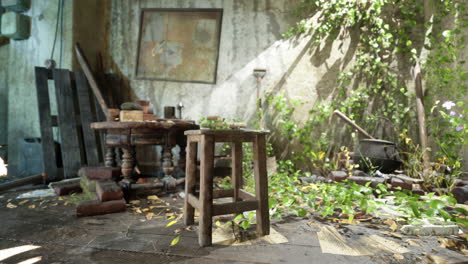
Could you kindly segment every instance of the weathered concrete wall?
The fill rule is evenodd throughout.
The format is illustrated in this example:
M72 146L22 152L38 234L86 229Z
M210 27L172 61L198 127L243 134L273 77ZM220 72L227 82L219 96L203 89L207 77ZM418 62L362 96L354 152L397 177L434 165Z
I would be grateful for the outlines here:
M0 145L7 145L7 136L8 114L8 85L7 81L8 75L6 70L0 69ZM0 46L0 63L4 63L4 62L8 61L9 51L8 46ZM0 151L0 156L5 154L4 152Z
M9 159L9 174L17 174L18 148L18 140L25 137L39 137L39 130L38 113L35 80L34 69L35 66L43 66L46 59L50 57L52 46L54 40L57 10L57 5L58 1L32 1L31 9L25 14L31 17L31 35L27 40L15 41L11 41L9 45L1 48L0 53L4 53L3 49L8 49L8 55L2 63L0 70L8 76L7 82L8 90L8 137ZM71 68L72 22L72 1L65 1L63 28L63 47L62 68ZM54 57L59 64L60 43L61 39L59 35Z
M298 20L294 13L292 1L284 0L243 0L221 1L214 0L156 1L139 1L135 2L119 0L113 2L110 43L110 67L112 71L119 73L129 86L133 99L149 99L154 104L158 115L162 116L164 106L174 106L181 100L185 106L183 118L198 120L201 116L214 115L251 121L255 117L257 94L257 83L252 71L256 68L264 68L268 71L261 83L263 91L286 91L286 97L293 99L300 98L310 103L296 110L296 118L301 119L307 118L310 107L319 98L323 100L330 99L337 85L338 73L344 70L353 58L356 44L352 36L342 36L336 41L326 42L318 48L311 48L309 36L290 39L283 39L281 35ZM216 84L203 84L145 80L140 80L135 77L140 12L141 8L223 8L220 48Z
M289 13L290 1L284 0L276 1L262 0L258 1L242 0L225 1L209 0L165 1L132 1L118 0L113 1L110 44L110 66L114 72L121 73L123 78L128 80L135 98L150 99L157 109L157 115L162 116L164 106L175 106L181 100L185 106L183 117L198 120L201 116L212 115L220 115L224 117L248 119L255 113L256 91L256 82L252 72L254 68L267 68L267 73L263 81L263 89L269 89L277 85L301 52L308 40L296 41L282 40L281 33L285 32L294 22L294 17ZM220 48L216 84L205 84L144 80L135 79L135 69L141 8L223 8ZM307 76L313 78L314 72L306 72Z

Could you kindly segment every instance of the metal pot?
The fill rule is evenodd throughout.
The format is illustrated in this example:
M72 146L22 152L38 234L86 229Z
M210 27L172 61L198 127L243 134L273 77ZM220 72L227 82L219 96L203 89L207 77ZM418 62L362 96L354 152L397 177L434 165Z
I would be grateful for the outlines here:
M360 165L360 169L366 172L372 168L376 168L383 173L390 173L399 168L401 164L400 157L395 143L389 141L373 139L362 139L359 143L358 151L353 157L354 162Z

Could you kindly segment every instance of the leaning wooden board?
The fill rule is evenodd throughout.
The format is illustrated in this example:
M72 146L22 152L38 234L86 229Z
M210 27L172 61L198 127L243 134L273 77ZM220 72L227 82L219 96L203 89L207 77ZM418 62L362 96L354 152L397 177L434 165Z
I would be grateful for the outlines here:
M44 166L44 171L47 175L49 181L55 181L64 178L76 177L78 169L84 165L94 166L99 164L99 156L95 132L90 127L90 123L96 121L91 107L89 93L89 86L82 72L74 73L64 69L50 70L40 67L35 68L40 127L42 143ZM57 103L57 116L51 115L51 106L49 90L49 80L54 80ZM58 127L58 134L60 138L61 159L63 164L63 169L58 167L59 159L56 154L53 127Z

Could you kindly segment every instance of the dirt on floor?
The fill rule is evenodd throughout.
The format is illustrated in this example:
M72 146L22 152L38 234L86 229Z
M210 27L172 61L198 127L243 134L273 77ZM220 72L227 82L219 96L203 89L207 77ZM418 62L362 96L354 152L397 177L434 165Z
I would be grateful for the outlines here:
M79 196L16 199L25 190L5 193L0 193L0 217L2 225L0 229L0 263L20 263L27 260L31 263L222 263L462 263L468 261L466 257L466 244L457 246L458 238L452 237L422 237L406 236L392 230L389 225L375 219L352 225L325 219L291 217L278 221L272 221L272 230L275 235L265 239L258 239L237 243L218 235L217 240L222 242L204 248L198 247L197 226L188 228L183 225L181 219L182 198L174 194L148 193L140 193L130 201L127 212L114 214L80 218L75 217L75 202L79 201ZM215 218L214 231L217 235L219 230L228 217ZM166 226L174 220L178 220L174 225ZM180 236L178 243L171 245ZM248 230L256 230L253 225Z

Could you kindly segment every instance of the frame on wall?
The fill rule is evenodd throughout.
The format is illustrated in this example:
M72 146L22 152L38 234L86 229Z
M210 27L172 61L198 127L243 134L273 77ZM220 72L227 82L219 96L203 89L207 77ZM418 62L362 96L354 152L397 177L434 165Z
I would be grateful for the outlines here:
M183 82L207 83L212 84L216 83L223 9L174 9L152 8L150 9L142 9L140 15L140 24L137 53L135 75L137 79L142 79Z

